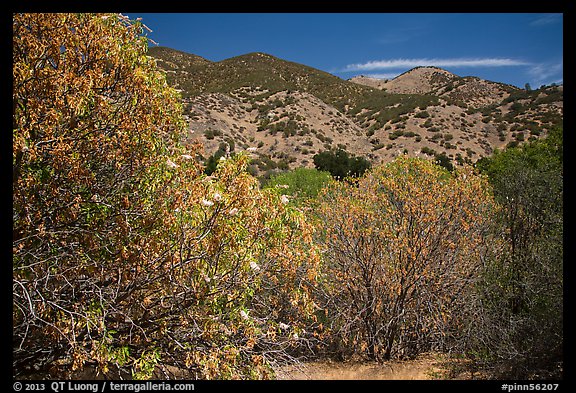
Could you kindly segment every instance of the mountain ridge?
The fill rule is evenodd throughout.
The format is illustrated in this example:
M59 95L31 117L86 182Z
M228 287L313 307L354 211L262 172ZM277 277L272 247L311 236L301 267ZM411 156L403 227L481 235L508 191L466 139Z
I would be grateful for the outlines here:
M325 150L341 148L353 154L365 156L374 163L389 161L401 153L435 159L444 156L455 165L474 162L498 149L544 136L549 128L563 125L563 86L550 86L530 91L472 76L460 77L438 67L416 67L377 87L364 85L362 80L344 80L326 72L260 52L254 52L215 62L168 48L150 48L149 53L167 73L168 83L181 91L189 127L188 139L204 143L206 156L250 149L254 159L250 169L254 174L268 176L274 171L290 169L300 166L313 167L313 155Z

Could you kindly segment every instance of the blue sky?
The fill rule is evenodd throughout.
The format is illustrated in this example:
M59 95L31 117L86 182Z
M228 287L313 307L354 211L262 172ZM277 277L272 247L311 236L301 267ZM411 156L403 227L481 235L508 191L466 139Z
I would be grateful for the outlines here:
M563 14L523 13L270 13L186 13L172 14L124 13L133 19L142 16L142 22L154 31L147 35L158 44L201 56L211 61L217 61L251 52L264 52L286 60L304 64L331 73L344 79L360 74L384 78L392 78L418 65L432 65L441 67L460 76L470 75L523 87L528 83L534 88L547 84L563 82Z

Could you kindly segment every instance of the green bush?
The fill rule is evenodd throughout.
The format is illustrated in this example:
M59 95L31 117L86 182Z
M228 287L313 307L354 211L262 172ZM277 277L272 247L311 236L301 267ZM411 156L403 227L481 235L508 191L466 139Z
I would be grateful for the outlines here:
M329 172L321 171L311 168L305 168L301 167L285 173L274 175L265 183L264 188L269 188L277 190L280 194L284 194L290 196L290 200L299 205L311 199L316 198L319 192L328 182L333 181Z
M454 165L453 167L452 160L443 152L441 153L436 153L434 159L435 163L438 165L443 167L449 171L453 171L454 169Z
M223 135L221 131L220 130L208 129L206 130L205 130L204 134L207 139L212 140L217 136L221 136Z
M495 377L520 379L543 378L561 378L563 357L563 144L562 129L553 129L546 139L510 148L478 161L477 165L488 177L494 189L494 194L501 207L498 221L505 245L501 253L489 260L485 267L482 280L479 284L479 308L473 313L483 317L474 319L473 339L476 346L475 351L489 354L490 367Z
M342 149L338 149L334 151L329 150L316 154L313 159L316 169L329 172L334 178L341 180L349 176L356 177L361 176L371 165L369 161L362 157L350 156L349 153Z
M435 156L436 152L435 150L430 148L426 146L425 146L421 148L421 152L424 154L433 156L434 154Z
M389 134L389 138L390 140L394 140L398 138L399 137L404 135L404 131L402 130L397 129Z

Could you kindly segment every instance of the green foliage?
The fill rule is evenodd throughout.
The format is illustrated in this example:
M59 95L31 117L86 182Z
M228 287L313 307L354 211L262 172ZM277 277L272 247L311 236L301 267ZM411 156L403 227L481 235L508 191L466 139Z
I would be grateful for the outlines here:
M138 380L152 379L153 373L160 359L160 353L158 349L152 349L143 353L141 357L134 362L134 370L132 374L133 379Z
M476 325L479 347L492 353L497 360L495 366L505 370L507 375L516 378L527 378L540 374L558 375L558 364L562 362L563 310L563 138L561 129L553 129L545 139L505 150L478 162L478 167L487 173L494 188L495 196L502 206L499 223L506 242L503 251L494 257L486 269L481 287L484 321L482 327Z
M226 149L221 146L215 153L208 158L204 164L205 168L204 167L204 172L206 175L210 175L216 170L219 160L226 155Z
M453 167L452 160L443 152L441 153L434 153L434 161L439 165L445 168L450 171L454 171L454 165Z
M222 132L218 130L211 129L207 129L204 133L205 137L210 140L214 139L215 136L222 136Z
M397 129L389 134L389 138L390 140L394 140L398 138L399 137L404 135L404 131L402 130Z
M265 184L264 188L270 188L275 189L282 194L289 195L291 200L298 205L300 205L311 199L316 198L321 189L329 183L332 179L330 173L309 168L298 168L294 170L272 176Z
M372 166L369 161L362 157L350 156L349 153L342 149L338 149L334 151L326 151L316 154L313 158L315 166L319 171L327 171L336 179L342 180L348 176L359 177Z
M437 153L436 152L435 150L430 148L426 146L425 146L421 148L421 152L424 154L433 156Z

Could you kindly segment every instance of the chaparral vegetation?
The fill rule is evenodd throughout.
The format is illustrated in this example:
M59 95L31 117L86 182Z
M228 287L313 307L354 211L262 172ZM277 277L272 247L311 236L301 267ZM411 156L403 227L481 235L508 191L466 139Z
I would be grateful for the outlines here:
M146 25L118 14L42 14L13 14L13 321L13 375L17 378L70 378L87 369L110 378L275 379L275 367L318 358L409 359L430 351L461 355L489 378L561 378L563 362L563 147L561 127L550 131L547 137L500 151L474 165L447 168L428 159L400 156L390 163L375 165L341 150L315 155L317 169L298 169L275 176L263 184L250 173L251 155L226 149L206 163L202 146L183 137L187 129L181 98L147 53Z

